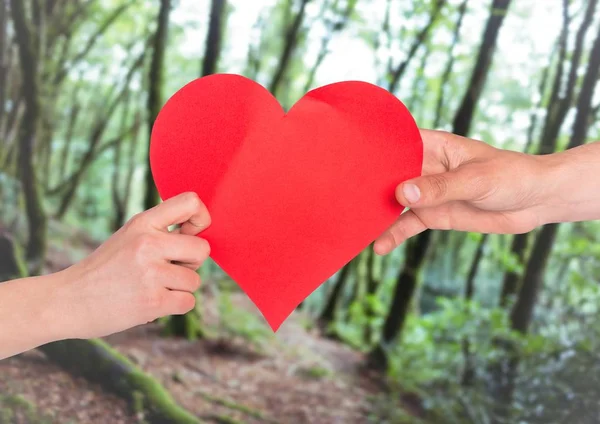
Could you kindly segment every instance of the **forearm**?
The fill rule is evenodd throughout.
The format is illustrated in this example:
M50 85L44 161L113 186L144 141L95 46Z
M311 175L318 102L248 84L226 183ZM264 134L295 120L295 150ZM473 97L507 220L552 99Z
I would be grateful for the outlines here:
M56 340L61 337L57 330L57 319L62 312L56 302L56 289L60 274L38 277L26 278L0 283L0 360L26 351Z
M557 153L538 157L546 170L540 181L540 188L544 193L541 209L543 224L550 223L585 221L600 219L600 142L595 142Z

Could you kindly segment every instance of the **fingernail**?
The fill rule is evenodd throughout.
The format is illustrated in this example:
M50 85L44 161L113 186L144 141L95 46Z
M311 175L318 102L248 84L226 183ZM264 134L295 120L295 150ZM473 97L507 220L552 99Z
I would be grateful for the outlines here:
M412 184L404 184L403 188L403 192L404 196L409 202L410 203L417 203L420 198L420 191L418 187L416 185Z

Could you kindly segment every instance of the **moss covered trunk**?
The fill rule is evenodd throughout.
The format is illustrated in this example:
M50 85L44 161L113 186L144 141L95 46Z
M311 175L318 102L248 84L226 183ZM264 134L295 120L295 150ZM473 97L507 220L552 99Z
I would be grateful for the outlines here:
M153 424L197 424L202 421L177 405L171 396L158 381L144 373L128 360L101 340L67 340L46 345L39 348L49 359L71 373L81 375L90 381L98 383L106 389L127 400L131 408L137 413L143 415L145 422Z
M25 204L28 227L28 239L26 251L26 255L31 273L39 273L43 264L46 247L47 220L37 180L34 164L34 148L40 113L39 94L37 71L37 59L35 55L31 33L27 20L23 2L16 0L11 0L10 4L12 13L15 35L19 53L20 67L22 74L22 93L25 103L25 112L20 124L18 146L18 159L19 173Z
M148 113L147 117L148 121L148 134L150 135L156 118L162 106L162 91L164 68L164 59L168 37L169 19L171 8L171 0L161 0L156 32L154 36L152 51L152 56L149 74L147 107ZM146 191L144 201L144 209L150 209L161 201L155 185L149 162L148 163L145 177L146 185Z
M205 54L202 66L202 76L207 76L216 72L217 67L220 54L223 31L223 27L226 16L226 12L227 4L226 0L212 0L211 7L209 25L207 32L205 46ZM204 335L202 328L202 318L200 313L196 308L190 312L184 315L175 315L169 318L166 324L165 332L169 335L185 338L189 340L194 340ZM160 95L150 103L155 106L160 97ZM150 110L151 114L158 113L158 109ZM158 66L162 67L162 64L153 64L153 66ZM164 41L160 48L164 48ZM160 47L157 43L156 48ZM162 72L158 70L155 72Z
M27 275L27 272L24 259L18 245L9 234L5 233L0 228L0 282L21 278Z
M134 412L143 415L145 422L152 424L199 424L200 420L178 406L169 394L160 383L137 368L132 363L101 340L66 340L44 345L39 348L51 361L57 364L70 373L82 376L88 380L101 385L108 390L125 399ZM27 273L18 245L8 233L0 232L0 282L25 277Z

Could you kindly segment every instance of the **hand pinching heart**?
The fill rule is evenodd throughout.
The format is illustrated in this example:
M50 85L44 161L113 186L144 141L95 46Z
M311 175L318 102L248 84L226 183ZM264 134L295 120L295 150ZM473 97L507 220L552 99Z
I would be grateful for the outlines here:
M396 220L403 210L393 196L397 184L421 174L423 155L422 141L413 117L397 98L385 90L369 83L354 81L334 83L310 91L286 113L276 99L261 85L240 75L217 74L191 81L168 100L155 121L150 144L150 164L158 191L163 200L187 191L196 192L207 206L212 218L212 225L199 235L210 242L212 258L250 297L275 332L301 301L364 249Z

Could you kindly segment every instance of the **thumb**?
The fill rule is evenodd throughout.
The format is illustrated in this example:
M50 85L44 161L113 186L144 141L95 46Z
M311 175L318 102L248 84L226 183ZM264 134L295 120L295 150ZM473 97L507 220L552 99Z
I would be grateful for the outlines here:
M434 174L420 177L407 181L399 185L396 190L396 198L401 205L412 208L427 207L434 207L452 201L463 201L474 200L481 196L481 186L479 178L473 178L473 174L460 168L455 170L438 174Z
M170 225L181 224L180 234L195 235L207 228L211 223L211 217L205 205L194 192L186 192L168 199L145 212L149 223L156 228L160 230L166 230Z

